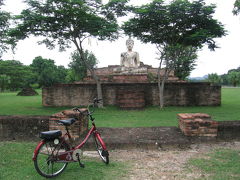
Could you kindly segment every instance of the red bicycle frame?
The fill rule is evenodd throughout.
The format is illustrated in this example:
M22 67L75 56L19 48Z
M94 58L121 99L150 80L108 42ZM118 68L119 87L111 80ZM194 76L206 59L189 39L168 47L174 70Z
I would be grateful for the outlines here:
M80 144L68 151L61 153L61 151L57 157L57 162L77 162L72 157L73 152L78 149L82 148L92 134L98 139L101 144L103 148L103 150L107 150L106 147L106 146L100 135L100 134L97 130L94 122L92 122L92 127L89 131L85 138L84 139ZM35 160L37 155L37 153L39 149L44 142L44 140L42 140L37 146L35 150L34 149L34 154L32 159ZM67 131L65 135L60 138L62 138L61 142L63 143L65 140L65 136L68 136L69 139L71 139L71 136L68 131Z

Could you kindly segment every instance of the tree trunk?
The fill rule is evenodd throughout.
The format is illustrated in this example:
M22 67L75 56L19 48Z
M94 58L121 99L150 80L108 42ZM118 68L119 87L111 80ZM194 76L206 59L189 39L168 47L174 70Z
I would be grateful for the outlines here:
M90 72L93 79L95 80L97 88L97 97L98 99L102 99L102 102L101 100L99 104L98 102L98 107L101 108L103 108L103 103L102 88L101 83L98 77L95 73L93 68L89 66L89 65L86 61L84 57L83 49L81 40L79 44L78 44L76 40L75 40L73 41L76 46L82 60L86 66L87 68Z
M93 70L93 74L95 75L91 75L94 77L97 87L97 99L101 99L102 101L99 102L98 105L99 108L103 108L103 100L102 91L102 87L101 83L99 79L95 74Z
M157 74L158 79L158 83L159 97L159 105L161 109L162 109L162 108L164 104L163 87L162 89L161 83L162 85L161 80L161 75L160 73L162 65L163 59L163 53L159 50L158 46L157 48L161 53L160 61Z
M161 69L163 61L164 53L161 51L160 50L161 54L160 61L158 71L158 81L159 97L159 105L161 110L164 106L164 93L165 81L166 81L168 77L168 73L167 68L168 68L168 64L167 62L166 66L164 70L165 70L163 77L161 77Z
M166 68L165 71L164 75L161 79L160 72L160 68L159 71L159 76L158 81L159 95L159 103L161 110L164 106L164 96L165 82L167 80L168 74Z

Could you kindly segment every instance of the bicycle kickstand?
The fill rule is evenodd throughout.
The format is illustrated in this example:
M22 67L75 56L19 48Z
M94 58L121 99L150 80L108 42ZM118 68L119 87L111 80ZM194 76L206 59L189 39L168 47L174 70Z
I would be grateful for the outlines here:
M78 158L79 166L82 168L86 167L85 166L80 160L79 154L76 154L77 158Z

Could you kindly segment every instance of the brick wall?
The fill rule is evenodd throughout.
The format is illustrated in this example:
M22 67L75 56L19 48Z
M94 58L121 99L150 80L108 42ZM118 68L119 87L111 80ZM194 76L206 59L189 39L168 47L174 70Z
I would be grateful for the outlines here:
M166 106L217 106L221 105L221 86L212 86L208 83L176 83L172 83L166 83L165 88L165 94L164 94ZM97 96L96 87L95 83L84 83L80 84L61 84L53 86L54 87L43 88L42 98L42 102L44 106L77 106L81 105L85 106L88 105L90 100ZM104 101L104 105L118 105L117 98L117 93L118 89L142 89L144 93L145 105L158 105L159 103L158 87L157 83L103 83L102 85Z
M51 116L26 116L22 115L6 116L0 116L0 140L4 139L5 140L40 140L39 135L39 133L43 131L47 131L51 130L58 129L64 132L65 130L64 126L60 125L56 123L56 120L72 118L70 117L75 117L79 120L73 124L71 127L69 127L71 135L75 138L77 138L82 134L88 129L88 120L86 116L75 114L75 112L69 111L63 111L63 114L62 112L54 114Z
M23 116L17 115L19 116L0 116L0 141L1 139L8 140L33 140L38 139L39 141L39 132L44 131L48 131L49 127L49 116Z
M50 116L0 116L0 141L5 140L32 140L36 141L40 140L39 136L39 132L43 131L47 131L49 127L49 120ZM232 140L236 139L239 140L240 138L240 121L222 121L218 122L218 130L217 139L222 140ZM176 127L169 127L167 128L172 128L176 129ZM183 140L180 137L179 141ZM187 138L191 138L193 136L191 136ZM177 138L179 137L174 137Z
M143 89L128 89L122 88L117 90L117 104L118 104L120 108L125 109L141 109L145 107L145 102L144 93Z

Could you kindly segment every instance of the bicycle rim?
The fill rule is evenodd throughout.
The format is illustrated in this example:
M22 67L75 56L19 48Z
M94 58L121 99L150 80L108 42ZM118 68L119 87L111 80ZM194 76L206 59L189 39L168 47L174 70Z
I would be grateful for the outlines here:
M36 159L34 162L34 164L35 168L40 175L49 178L54 177L58 175L63 172L65 168L66 168L68 163L62 162L56 162L56 158L59 152L60 153L69 150L69 148L67 144L59 144L55 145L53 141L46 141L39 149Z

